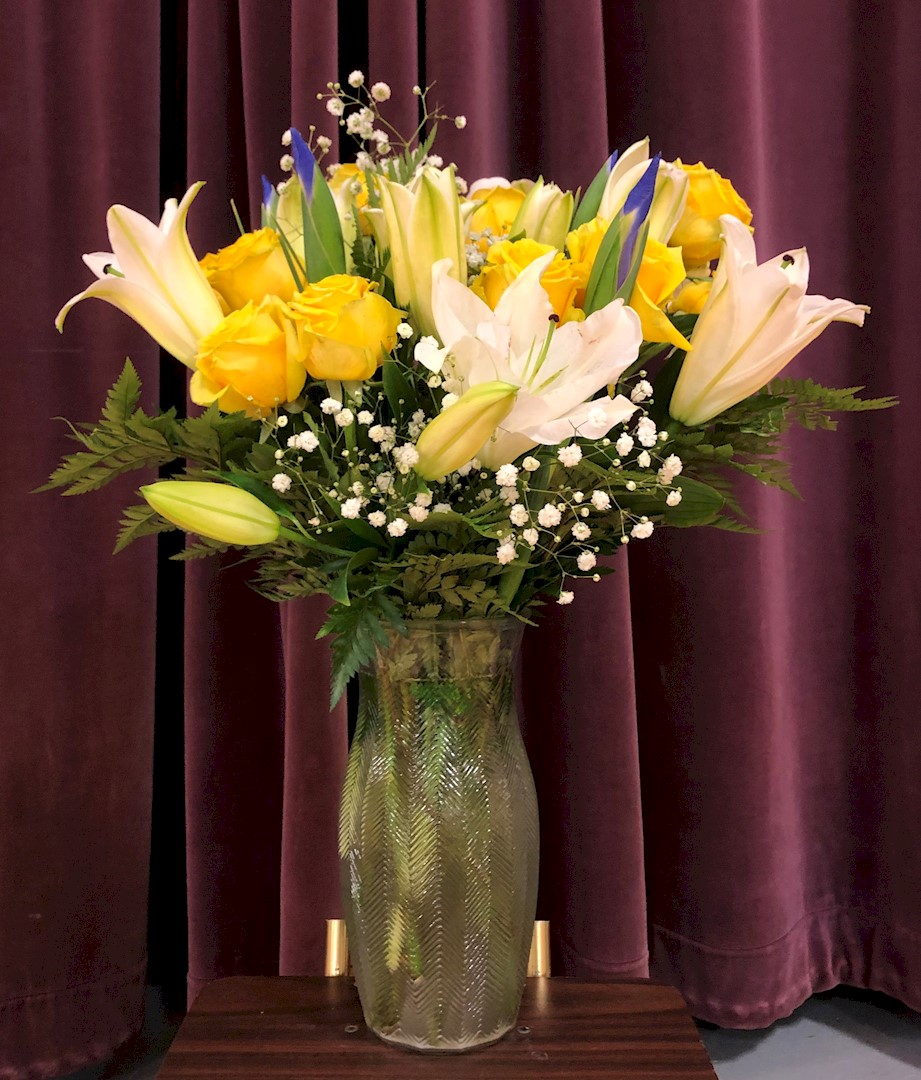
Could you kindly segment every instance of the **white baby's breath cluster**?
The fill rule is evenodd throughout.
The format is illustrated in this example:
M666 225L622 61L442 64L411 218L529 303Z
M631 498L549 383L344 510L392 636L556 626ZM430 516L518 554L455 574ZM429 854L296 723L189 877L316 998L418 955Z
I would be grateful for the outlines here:
M317 93L318 100L324 101L327 112L336 119L340 127L359 142L361 148L356 157L356 165L363 171L367 172L385 164L388 158L410 151L432 126L441 121L448 121L459 130L466 127L467 121L463 115L450 116L438 105L429 103L430 87L413 86L412 93L419 101L421 117L418 127L407 136L388 122L380 107L392 98L392 90L388 82L378 81L369 84L364 72L355 69L348 77L345 86L338 82L328 82L326 92ZM430 153L420 165L426 164L441 168L445 163L439 155ZM307 144L313 147L319 145L320 136ZM466 191L466 184L459 180L459 187ZM330 149L327 138L322 150ZM314 129L310 128L312 139Z
M557 603L572 604L576 592L564 587L569 578L600 580L605 543L613 537L620 546L652 536L655 525L648 515L631 513L628 496L636 492L664 492L666 506L677 507L683 495L675 483L684 466L677 453L658 454L662 434L646 411L645 371L631 389L631 398L641 403L633 418L597 440L571 439L556 447L539 447L515 461L487 471L475 457L438 482L421 480L414 468L420 459L415 443L429 422L457 399L455 379L438 376L427 380L429 396L396 423L382 383L368 383L353 393L341 384L315 402L322 426L310 421L311 410L278 415L274 424L280 443L274 453L277 469L270 484L278 495L310 500L310 528L318 540L335 532L338 522L363 522L390 542L404 542L433 517L441 521L462 520L495 537L493 555L497 565L511 570L537 559L554 563L559 584ZM338 472L323 501L314 496L305 477L318 468L325 444L327 460L339 463ZM406 321L398 329L398 349L409 350L416 361L438 345L437 339L417 338Z

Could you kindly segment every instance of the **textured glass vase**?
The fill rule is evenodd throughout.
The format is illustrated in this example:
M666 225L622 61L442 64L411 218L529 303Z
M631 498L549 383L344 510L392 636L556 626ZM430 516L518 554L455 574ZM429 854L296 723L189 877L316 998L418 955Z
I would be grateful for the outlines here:
M410 621L407 637L395 633L361 677L358 724L350 753L340 813L341 880L352 963L367 1026L387 1041L426 1051L462 1051L495 1041L514 1025L522 994L535 914L538 866L538 816L533 781L514 710L513 671L522 628L515 620L446 621Z

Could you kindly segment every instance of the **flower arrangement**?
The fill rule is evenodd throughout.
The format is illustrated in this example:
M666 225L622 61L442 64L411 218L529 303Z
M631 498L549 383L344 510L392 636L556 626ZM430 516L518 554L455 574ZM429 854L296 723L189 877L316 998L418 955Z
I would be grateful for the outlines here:
M191 372L190 395L203 411L184 420L171 411L148 415L139 408L140 383L129 361L109 394L100 421L72 430L82 449L66 458L46 485L87 492L130 470L184 463L180 478L143 485L141 502L126 509L116 551L138 537L179 527L197 537L178 557L188 560L240 546L254 563L254 587L276 601L325 592L333 601L323 633L333 633L333 697L406 620L530 619L542 602L572 603L571 581L612 572L604 558L662 526L750 529L731 491L734 471L793 491L779 440L791 423L831 429L834 411L882 408L894 402L780 376L785 365L834 320L863 324L866 306L807 294L809 263L804 248L758 263L749 207L730 182L709 167L650 157L648 139L610 157L580 197L543 180L481 179L469 186L432 151L439 122L467 123L428 104L429 91L416 87L422 122L409 137L400 136L383 117L390 88L356 73L319 97L363 147L355 163L321 167L331 140L292 129L283 135L282 183L265 182L261 224L218 252L198 260L186 235L186 221L202 183L167 203L159 225L118 204L107 213L111 252L83 257L97 279L62 308L57 326L78 301L97 296L126 312Z

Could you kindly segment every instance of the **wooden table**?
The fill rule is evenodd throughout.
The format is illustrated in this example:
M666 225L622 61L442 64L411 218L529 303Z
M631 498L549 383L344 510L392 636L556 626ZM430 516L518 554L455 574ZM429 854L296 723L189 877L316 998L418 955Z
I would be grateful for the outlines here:
M528 980L517 1027L496 1045L465 1054L429 1055L404 1050L385 1044L366 1029L351 978L236 977L214 981L203 990L181 1027L158 1074L158 1080L257 1080L349 1077L353 1080L412 1080L523 1080L527 1078L574 1078L715 1080L715 1073L680 994L673 988L643 981L585 982L562 978Z

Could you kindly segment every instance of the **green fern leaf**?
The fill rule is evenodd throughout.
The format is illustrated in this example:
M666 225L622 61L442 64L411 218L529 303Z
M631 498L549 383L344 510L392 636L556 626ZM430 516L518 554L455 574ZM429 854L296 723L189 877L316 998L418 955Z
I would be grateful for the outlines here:
M113 553L117 553L121 551L132 541L141 537L174 530L176 526L164 519L146 503L126 508L120 522L121 526Z
M115 383L109 391L103 409L103 416L109 423L117 425L125 422L137 409L141 392L141 381L135 368L130 359L126 359L123 369Z

